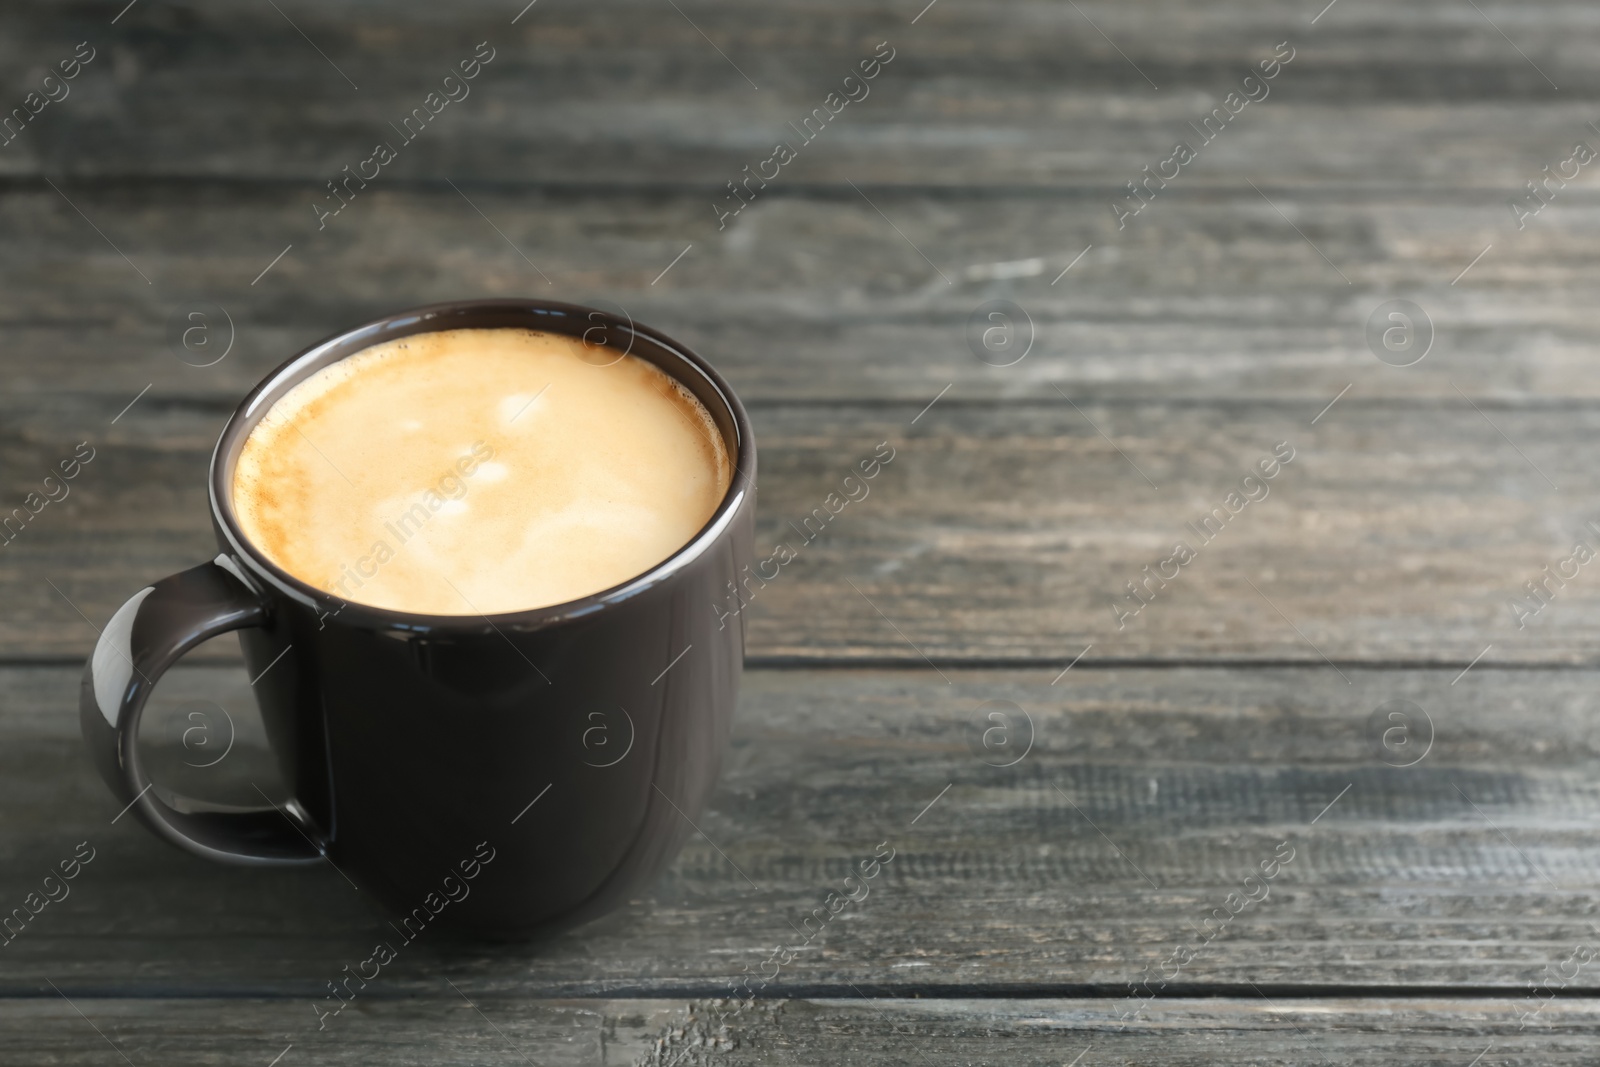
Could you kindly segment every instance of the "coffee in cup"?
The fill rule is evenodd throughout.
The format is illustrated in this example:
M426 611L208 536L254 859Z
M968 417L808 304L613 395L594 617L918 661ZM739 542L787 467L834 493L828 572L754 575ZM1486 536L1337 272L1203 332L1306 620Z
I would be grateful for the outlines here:
M286 572L347 602L428 615L491 615L564 603L619 585L670 557L703 527L727 492L731 469L726 447L708 411L683 385L643 359L565 335L516 328L440 330L379 343L318 371L278 399L245 441L233 478L232 500L245 536Z

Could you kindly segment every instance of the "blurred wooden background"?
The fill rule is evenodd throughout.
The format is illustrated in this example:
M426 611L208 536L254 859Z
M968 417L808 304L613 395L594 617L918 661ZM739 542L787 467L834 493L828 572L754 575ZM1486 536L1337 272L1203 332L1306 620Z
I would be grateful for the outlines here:
M737 4L692 0L209 4L113 1L10 4L0 18L0 105L36 109L60 60L94 55L0 152L0 517L85 441L95 458L0 551L0 911L17 906L80 840L97 850L72 890L0 949L0 1060L21 1063L541 1063L1469 1064L1590 1062L1600 1000L1600 774L1595 727L1600 568L1580 567L1522 627L1509 603L1595 537L1600 479L1586 440L1600 425L1592 313L1600 210L1591 163L1520 226L1509 204L1584 145L1600 148L1600 23L1583 3L1184 3L1179 0ZM218 869L167 848L118 812L78 749L76 674L102 620L144 583L212 555L203 477L214 437L243 391L303 345L404 305L476 295L536 295L621 308L712 358L751 407L762 451L760 548L782 538L883 440L897 458L749 607L750 673L722 793L669 877L629 908L537 949L420 943L322 1032L311 1005L384 931L384 917L334 874ZM220 640L170 677L145 738L175 783L227 797L270 774L234 644ZM746 967L754 973L859 859L886 839L898 852L870 894L795 956L752 1008L714 1002ZM484 41L495 58L324 230L312 205ZM883 42L894 58L724 229L714 206ZM1402 369L1375 357L1366 324L1391 299L1422 307L1434 335L1426 358ZM1166 962L1285 840L1296 858L1191 961ZM1187 531L1282 441L1295 457L1211 544ZM214 769L186 767L180 739L194 709L229 709L238 748ZM968 344L975 311L1008 300L1025 359L991 367ZM1182 139L1199 153L1124 229L1111 208ZM1121 627L1113 605L1182 538L1197 557ZM1192 129L1267 58L1294 56L1204 147ZM173 326L204 307L211 349L183 349ZM1004 758L975 744L998 707L1012 717Z

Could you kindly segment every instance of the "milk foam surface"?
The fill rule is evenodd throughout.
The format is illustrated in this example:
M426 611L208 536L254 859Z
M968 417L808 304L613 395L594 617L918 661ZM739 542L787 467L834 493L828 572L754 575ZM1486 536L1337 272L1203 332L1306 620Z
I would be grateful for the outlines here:
M346 601L414 613L446 615L498 614L564 603L619 585L670 557L699 531L725 497L731 477L730 461L719 432L701 403L652 363L564 336L519 329L462 329L419 334L370 347L318 372L281 397L246 440L235 470L231 495L244 535L274 563L299 579Z

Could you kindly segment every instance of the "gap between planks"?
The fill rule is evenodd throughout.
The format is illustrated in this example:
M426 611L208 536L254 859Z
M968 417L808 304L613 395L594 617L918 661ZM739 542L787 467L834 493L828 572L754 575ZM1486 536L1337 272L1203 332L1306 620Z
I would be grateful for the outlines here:
M1330 661L1317 657L1295 659L1273 658L1083 658L1074 662L1075 670L1301 670L1326 668ZM1528 672L1587 672L1600 670L1600 660L1573 662L1474 661L1463 658L1421 660L1332 660L1340 669L1367 672L1454 671L1472 665L1474 669ZM865 670L929 672L928 661L918 657L840 657L752 656L743 662L746 671L840 671ZM1054 657L980 658L935 658L931 661L942 670L983 671L1057 670L1071 656ZM81 656L0 657L0 669L58 669L83 667L87 653ZM232 654L210 655L198 650L185 656L182 663L215 668L244 665L242 658Z
M449 191L451 179L464 188L513 196L546 193L594 198L676 195L704 197L709 183L705 180L503 179L399 176L385 181L385 189L408 193ZM1425 206L1498 206L1505 200L1504 187L1430 187L1423 183L1385 184L1333 179L1316 182L1262 186L1263 190L1300 201L1330 203L1365 200ZM1109 179L1052 185L1010 182L988 184L909 182L856 183L863 189L887 195L939 199L1005 199L1078 200L1099 204L1126 191ZM270 176L116 173L71 175L72 187L89 190L220 189L297 194L320 175ZM845 180L812 180L793 180L762 194L768 200L851 199L858 194ZM1257 193L1244 185L1228 181L1194 185L1162 193L1172 200L1203 202L1222 196L1256 197ZM44 173L0 175L0 195L50 191ZM1568 189L1562 197L1571 204L1600 204L1600 190Z
M1155 1000L1188 1002L1224 999L1306 1001L1349 999L1440 1000L1467 1004L1489 1000L1519 1000L1526 996L1526 986L1494 985L1295 984L1221 983L1165 987ZM862 983L796 985L764 994L756 1000L769 1002L841 999L952 1001L973 1000L1136 1000L1123 985L1040 983L886 985ZM535 1001L539 1000L586 1001L715 1000L728 998L728 985L680 984L665 982L660 985L575 990L558 988L475 993L479 1000ZM80 989L67 985L74 1000L190 1000L292 1002L307 999L301 991L195 989L190 991L178 986L147 991L127 991L103 983ZM1571 1001L1600 999L1600 985L1550 989L1553 999ZM418 1000L417 989L379 990L362 991L362 1000L402 1002ZM56 999L60 994L46 986L41 991L0 989L0 1002Z

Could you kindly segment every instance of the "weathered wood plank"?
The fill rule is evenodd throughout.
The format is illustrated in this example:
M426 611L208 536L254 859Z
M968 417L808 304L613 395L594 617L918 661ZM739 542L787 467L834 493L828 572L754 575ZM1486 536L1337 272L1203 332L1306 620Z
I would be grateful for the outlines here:
M1111 1000L812 999L762 1005L722 1020L733 1004L655 1000L529 1001L467 995L372 1002L362 1013L320 1033L306 1031L303 1005L259 1000L78 1000L92 1027L59 997L10 1002L0 1017L0 1039L16 1067L94 1065L116 1060L107 1041L137 1064L263 1063L290 1045L282 1064L546 1064L553 1067L803 1065L924 1063L929 1065L1010 1064L1042 1067L1153 1064L1193 1067L1224 1062L1255 1067L1323 1062L1428 1067L1463 1067L1490 1048L1485 1064L1534 1065L1590 1063L1600 1005L1591 1000L1556 1001L1544 1010L1536 1027L1518 1030L1515 1000L1331 999L1270 1003L1259 998L1160 1002L1123 1030L1118 1022L1127 1002Z
M184 4L141 5L112 25L99 4L14 7L0 53L7 99L17 101L84 38L101 50L64 101L50 105L0 158L0 173L282 177L319 185L369 153L479 41L490 40L497 54L459 104L450 104L392 166L397 175L533 182L679 182L714 190L763 158L884 39L897 51L864 100L848 107L786 171L785 181L1118 187L1163 155L1285 40L1296 51L1261 103L1248 105L1196 166L1211 178L1259 178L1263 159L1273 159L1295 183L1408 184L1512 190L1589 134L1582 102L1599 92L1600 33L1580 3L1500 4L1487 16L1444 0L1393 8L1347 0L1312 26L1305 3L1208 4L939 4L914 22L922 3L689 4L681 10L644 0L603 6L547 0L511 25L520 5L484 1L437 11L422 3L354 11L306 2L234 10Z
M1600 474L1586 459L1586 441L1600 430L1600 410L1480 410L1461 402L1422 411L1344 399L1312 426L1317 406L1131 404L1074 406L1052 394L1037 404L940 404L838 405L759 406L753 416L762 451L758 544L763 558L787 544L798 558L761 569L773 579L749 601L749 654L757 659L1064 663L1093 642L1093 662L1180 662L1207 658L1316 664L1338 681L1326 661L1464 664L1494 643L1483 663L1588 664L1600 642L1600 587L1581 568L1522 629L1510 605L1527 583L1570 556L1600 495ZM96 625L143 584L215 554L204 497L205 465L224 416L218 408L143 402L116 424L69 396L50 408L6 406L0 448L17 499L85 437L99 450L62 502L45 507L0 553L0 642L12 658L86 655ZM1208 544L1190 526L1226 506L1246 475L1282 441L1296 452L1272 481L1250 483L1271 495L1242 509ZM896 450L858 502L844 505L845 479L883 443ZM1125 590L1147 567L1172 579L1139 586L1143 607ZM1180 539L1196 554L1189 564L1160 566ZM705 611L736 611L732 599Z
M722 786L696 837L658 887L607 918L541 946L480 946L419 939L374 989L385 996L441 994L443 978L483 996L720 996L744 974L770 976L777 947L793 954L761 996L954 995L975 991L1119 996L1157 974L1172 981L1169 993L1371 989L1497 991L1516 999L1600 935L1594 924L1600 864L1591 814L1600 802L1596 672L1474 669L1453 687L1454 671L1349 670L1350 687L1323 670L1093 670L1080 665L1051 686L1054 671L919 672L750 671ZM64 901L50 905L1 950L0 995L37 994L47 978L69 996L323 996L326 982L392 932L381 915L333 871L250 871L213 865L174 851L128 820L89 769L76 734L76 672L59 668L3 668L0 683L0 903L13 907L82 840L97 850ZM160 756L161 780L199 794L242 801L271 772L250 736L250 694L242 671L183 667L162 688L144 739ZM861 899L824 925L809 916L847 876L882 841L897 851ZM1211 915L1257 869L1292 848L1260 899L1219 929ZM228 710L241 735L234 752L210 769L213 749L181 748L182 732L204 721L222 741L223 719L207 700ZM990 726L988 701L1011 701L1030 716L1033 745L1013 707L1010 745L968 746ZM1415 702L1408 743L1373 721L1374 711L1394 699ZM1584 969L1564 992L1595 995L1595 977ZM1172 975L1174 952L1198 945L1203 931L1211 940ZM1434 743L1415 767L1396 768L1424 746L1430 721Z
M144 405L183 398L230 406L262 375L310 342L399 307L474 295L538 295L618 307L704 351L750 402L887 398L922 404L949 385L954 399L1052 397L1057 387L1076 399L1261 400L1320 408L1349 384L1360 399L1539 402L1600 398L1591 362L1596 329L1586 312L1589 280L1600 267L1600 205L1575 193L1518 234L1495 197L1446 202L1400 196L1305 199L1271 188L1272 205L1251 189L1201 195L1177 189L1119 232L1103 203L1017 196L921 196L883 191L760 200L723 233L697 195L513 194L470 186L471 205L454 190L373 190L318 235L302 193L289 190L66 184L61 192L40 186L0 195L0 222L9 238L0 253L0 374L9 395L39 404L66 390L97 396L108 421L148 384ZM1434 325L1433 350L1415 367L1383 366L1369 348L1364 325L1380 304L1397 297L1418 301ZM1031 321L1032 347L1014 366L992 366L976 357L966 334L981 304L1012 300ZM210 311L190 353L174 340L196 298L221 304L232 324ZM1489 243L1495 246L1456 286L1449 284ZM115 250L72 208L74 203L108 235ZM1273 210L1289 212L1315 249ZM1030 329L1018 318L1016 346Z

